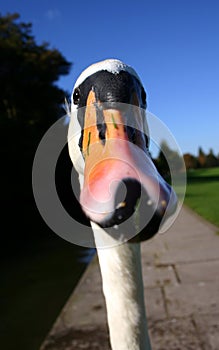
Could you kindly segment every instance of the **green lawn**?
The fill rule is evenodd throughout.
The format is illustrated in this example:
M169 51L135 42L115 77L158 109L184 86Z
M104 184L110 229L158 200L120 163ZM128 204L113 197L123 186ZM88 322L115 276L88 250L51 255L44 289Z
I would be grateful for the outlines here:
M193 170L188 172L186 196L185 199L185 204L194 210L206 219L214 224L219 227L219 173L219 167L214 168Z

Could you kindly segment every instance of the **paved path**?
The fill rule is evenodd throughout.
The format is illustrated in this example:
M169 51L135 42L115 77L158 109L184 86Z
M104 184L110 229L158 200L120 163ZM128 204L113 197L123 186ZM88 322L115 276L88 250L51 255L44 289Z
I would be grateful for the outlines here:
M219 236L214 233L219 229L206 222L188 209L183 208L175 223L167 233L158 235L151 240L142 244L142 254L146 307L152 346L153 350L219 350ZM81 349L98 350L110 350L107 332L105 305L101 290L101 282L99 268L96 257L86 271L75 291L71 296L40 350L77 350Z

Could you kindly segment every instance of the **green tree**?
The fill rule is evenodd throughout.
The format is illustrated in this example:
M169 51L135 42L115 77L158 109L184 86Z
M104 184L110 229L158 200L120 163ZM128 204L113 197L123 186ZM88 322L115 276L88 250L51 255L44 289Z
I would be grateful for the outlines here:
M171 149L168 144L165 140L163 140L160 145L160 151L156 160L155 159L155 164L157 168L160 173L165 179L169 180L171 176L170 169L171 167L171 172L175 173L180 172L183 168L183 161L177 151Z
M61 75L65 75L69 73L71 65L57 49L51 49L48 43L37 45L32 34L32 24L19 22L19 14L9 14L3 17L0 13L0 113L1 117L22 122L25 124L43 124L48 126L60 115L60 107L64 100L64 97L67 93L60 89L55 83Z
M0 139L1 161L0 182L2 186L1 195L2 213L8 233L4 235L5 241L14 242L15 247L19 242L23 242L20 235L19 239L16 233L20 230L27 241L31 230L24 223L33 223L37 225L38 219L35 215L32 191L32 183L31 179L33 158L38 144L45 131L52 125L55 120L65 113L60 109L67 93L58 87L56 83L60 76L68 74L71 65L57 49L52 49L45 43L38 45L33 36L31 23L21 23L18 14L9 14L5 16L0 15Z

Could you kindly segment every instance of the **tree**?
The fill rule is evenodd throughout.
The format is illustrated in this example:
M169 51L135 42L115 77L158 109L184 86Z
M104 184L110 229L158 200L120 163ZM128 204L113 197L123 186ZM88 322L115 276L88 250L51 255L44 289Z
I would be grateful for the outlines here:
M64 100L64 96L68 94L55 85L60 76L68 74L71 65L57 49L51 49L48 43L37 45L32 34L32 25L29 23L18 22L19 14L9 14L3 17L0 13L0 49L1 53L0 58L0 116L5 118L22 122L25 124L47 124L48 127L59 115L60 111L60 107Z
M204 152L201 147L199 147L198 152L198 159L199 167L203 168L206 167L206 156Z
M1 215L4 220L2 227L6 226L8 234L4 234L4 240L9 246L11 252L12 240L16 252L18 244L23 245L33 233L29 226L37 226L40 222L35 211L35 206L33 202L31 177L33 160L37 145L44 133L53 122L61 116L61 107L67 93L58 87L56 83L60 76L68 74L71 65L57 49L51 49L48 43L37 44L32 33L32 24L19 22L19 14L9 14L5 16L0 15L0 134L1 163L0 180L2 185L1 196ZM20 237L16 234L21 231Z
M219 165L219 162L217 158L214 154L213 149L211 149L210 148L209 153L206 157L206 167L215 167Z
M187 170L190 169L196 169L198 166L198 161L196 157L189 153L185 153L187 154L184 154L184 157L183 155L185 164Z
M178 153L177 151L171 149L165 140L163 140L160 145L160 151L158 156L156 160L155 159L155 164L157 168L160 173L165 179L169 180L171 176L170 169L171 168L171 173L176 173L180 172L183 168L183 164L182 159Z

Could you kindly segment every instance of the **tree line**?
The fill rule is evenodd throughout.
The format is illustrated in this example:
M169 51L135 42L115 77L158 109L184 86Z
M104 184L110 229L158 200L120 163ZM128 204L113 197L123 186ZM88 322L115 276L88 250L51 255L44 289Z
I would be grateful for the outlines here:
M166 141L162 141L160 145L160 150L156 158L153 159L155 165L162 176L167 180L171 179L171 174L175 173L179 173L185 169L188 170L203 168L219 167L219 153L217 157L211 148L207 154L203 151L202 147L199 147L197 157L189 153L185 153L182 157L176 150L171 149Z
M31 23L23 23L17 13L4 15L0 14L0 145L1 167L0 175L1 189L1 212L3 231L2 243L8 249L3 249L5 256L12 256L24 250L24 246L31 246L42 237L50 236L50 231L42 221L37 211L32 194L32 166L35 153L41 138L47 130L57 119L65 114L63 108L64 98L70 94L58 86L57 82L60 77L70 72L71 64L57 49L51 48L49 44L45 42L38 44L33 36Z
M194 169L203 168L218 167L219 165L219 154L216 156L211 148L207 154L203 151L202 147L199 147L197 156L195 156L189 153L184 154L184 159L185 165L187 170Z

